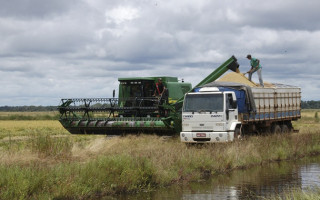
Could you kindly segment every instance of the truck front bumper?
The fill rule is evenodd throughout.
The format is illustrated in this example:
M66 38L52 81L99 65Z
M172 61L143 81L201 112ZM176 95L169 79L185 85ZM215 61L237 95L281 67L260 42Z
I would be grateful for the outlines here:
M181 142L188 143L210 143L225 142L229 142L234 140L234 132L181 132L180 135Z

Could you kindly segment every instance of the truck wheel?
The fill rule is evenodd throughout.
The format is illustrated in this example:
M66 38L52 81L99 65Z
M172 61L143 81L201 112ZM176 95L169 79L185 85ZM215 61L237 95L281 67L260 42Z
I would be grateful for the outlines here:
M285 125L281 125L281 132L284 133L289 133L290 132L288 126L284 124Z
M273 125L273 126L271 130L272 133L277 134L282 132L281 127L277 124Z
M242 138L241 133L241 132L240 128L236 128L234 132L234 140L237 141L235 140L240 140Z
M189 148L193 147L195 145L192 143L185 143L186 147Z
M286 124L288 128L288 131L291 132L293 131L293 127L291 121L287 122Z

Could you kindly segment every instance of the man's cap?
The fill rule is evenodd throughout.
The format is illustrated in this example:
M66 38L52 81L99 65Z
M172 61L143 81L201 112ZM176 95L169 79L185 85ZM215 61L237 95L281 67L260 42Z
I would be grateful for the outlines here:
M245 57L247 58L251 58L251 55L249 54Z

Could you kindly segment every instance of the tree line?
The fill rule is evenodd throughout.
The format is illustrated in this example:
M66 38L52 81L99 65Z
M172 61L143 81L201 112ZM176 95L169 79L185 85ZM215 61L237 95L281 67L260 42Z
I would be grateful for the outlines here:
M320 101L316 101L312 100L310 101L302 101L301 104L301 108L304 109L319 109L320 107Z
M30 112L47 111L57 111L57 106L0 106L0 112Z

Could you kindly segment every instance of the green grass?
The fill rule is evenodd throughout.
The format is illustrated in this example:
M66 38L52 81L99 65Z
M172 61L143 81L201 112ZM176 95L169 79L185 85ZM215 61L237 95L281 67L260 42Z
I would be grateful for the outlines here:
M300 133L295 133L264 136L252 136L240 141L229 143L188 147L176 138L165 139L154 135L131 135L109 139L103 136L83 135L85 136L69 135L58 122L49 120L45 121L0 121L0 199L48 199L52 198L73 199L92 199L104 196L149 190L182 182L196 181L215 174L221 174L239 168L245 168L270 162L300 158L320 154L320 139L319 124L304 119L310 117L315 119L315 111L303 112L303 119L294 123L295 126L300 127Z
M6 176L0 176L1 199L21 199L34 198L38 199L49 198L69 198L73 199L86 198L94 198L98 196L107 195L116 192L126 192L135 191L151 187L151 181L154 173L151 164L144 158L133 158L127 155L116 155L112 156L102 156L88 163L82 164L76 162L70 163L60 163L54 167L46 166L37 162L28 165L17 166L19 165L12 166L4 165L0 166L0 173Z

